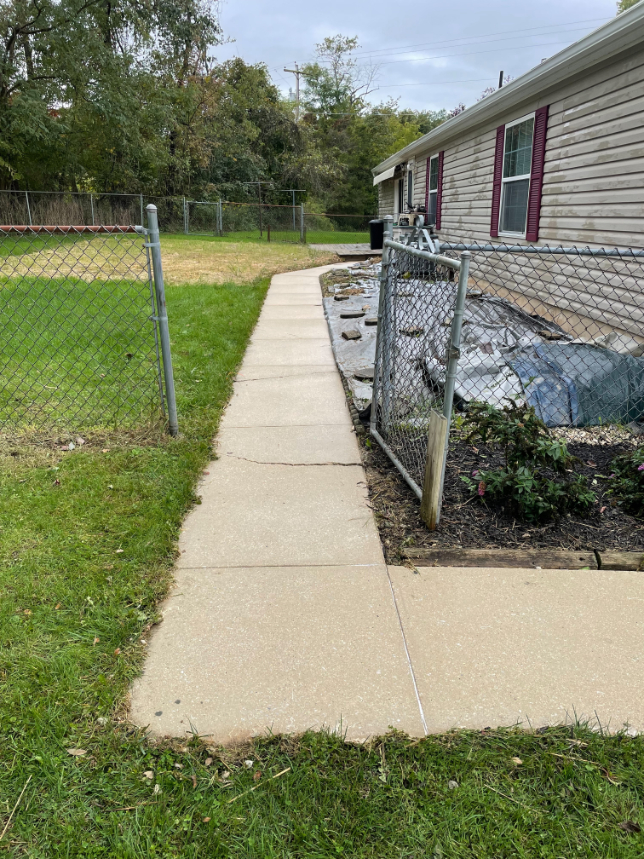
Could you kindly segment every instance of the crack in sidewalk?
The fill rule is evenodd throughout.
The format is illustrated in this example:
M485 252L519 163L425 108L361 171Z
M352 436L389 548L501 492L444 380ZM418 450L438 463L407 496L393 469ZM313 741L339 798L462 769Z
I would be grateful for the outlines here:
M228 458L232 458L254 464L267 465L276 466L274 465L297 467L319 467L336 466L349 467L362 466L362 462L333 462L307 463L279 462L270 462L253 460L249 458L229 454L225 454Z

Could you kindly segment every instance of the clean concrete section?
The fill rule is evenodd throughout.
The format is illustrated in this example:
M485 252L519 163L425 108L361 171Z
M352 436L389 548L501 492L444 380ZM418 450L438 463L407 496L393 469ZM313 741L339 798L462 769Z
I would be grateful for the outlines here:
M628 727L644 731L644 596L641 572L491 569L424 568L417 573L402 567L389 568L429 732L440 732L455 728L479 729L521 723L525 728L560 724L582 719L613 731Z
M180 540L175 586L163 609L163 621L153 634L145 670L132 692L132 719L159 735L185 736L194 731L225 744L266 732L298 732L326 726L358 741L394 728L416 736L453 729L523 724L526 728L585 719L616 731L626 725L644 732L644 599L641 573L571 571L386 568L368 500L366 482L342 384L336 371L323 313L318 270L274 277L258 326L253 334L217 439L218 459L210 464L200 486L201 502L187 518Z
M270 730L293 732L326 727L358 740L396 728L420 736L424 729L408 656L378 536L368 503L366 482L342 384L336 370L323 311L319 275L324 269L275 277L243 363L216 442L219 459L209 465L200 487L201 503L186 519L180 542L175 587L163 610L163 621L153 634L145 672L132 691L132 719L160 735L184 736L193 730L226 744Z
M301 732L308 728L326 727L348 733L349 739L360 740L394 727L416 735L423 732L418 707L410 685L408 668L384 566L351 568L345 567L286 567L187 571L180 573L180 589L168 604L161 631L156 635L144 680L135 695L135 715L159 734L183 735L192 730L226 744L266 732Z

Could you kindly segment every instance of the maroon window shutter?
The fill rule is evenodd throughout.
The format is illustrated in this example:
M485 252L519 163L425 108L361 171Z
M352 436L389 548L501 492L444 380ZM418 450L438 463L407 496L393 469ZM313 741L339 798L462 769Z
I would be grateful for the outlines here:
M527 216L526 241L531 242L537 242L539 235L539 226L543 181L547 130L548 114L548 105L538 109L535 114L531 174Z
M496 138L494 168L490 233L491 237L498 237L499 231L499 221L502 183L505 128L505 124L497 127Z
M438 157L438 172L437 189L436 212L435 226L436 230L441 230L442 199L443 183L443 173L444 151L440 151Z
M430 165L431 157L428 157L426 164L426 186L425 203L425 207L426 213L429 209L429 195L430 173Z

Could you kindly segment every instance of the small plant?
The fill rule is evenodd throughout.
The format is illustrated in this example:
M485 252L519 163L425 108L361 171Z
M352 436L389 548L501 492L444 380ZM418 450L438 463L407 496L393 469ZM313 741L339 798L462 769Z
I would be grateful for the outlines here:
M630 453L619 456L614 459L612 465L614 473L614 482L611 488L611 493L617 497L623 509L636 516L644 517L644 444Z
M471 444L476 441L491 447L500 447L504 450L505 466L499 469L474 471L471 477L460 477L471 491L495 501L528 521L543 521L567 511L581 513L586 512L596 500L594 494L589 488L586 478L573 472L574 460L563 441L552 438L546 426L537 416L532 406L518 405L510 399L508 407L497 409L487 404L475 403L471 405L463 427L470 430L464 441Z

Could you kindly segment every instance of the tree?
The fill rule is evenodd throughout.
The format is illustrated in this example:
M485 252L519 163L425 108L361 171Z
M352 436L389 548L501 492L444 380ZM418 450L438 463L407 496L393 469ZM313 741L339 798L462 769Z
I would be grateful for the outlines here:
M635 5L642 0L620 0L617 4L617 15L625 11Z

